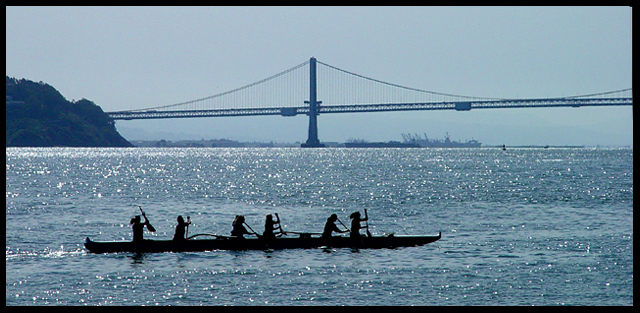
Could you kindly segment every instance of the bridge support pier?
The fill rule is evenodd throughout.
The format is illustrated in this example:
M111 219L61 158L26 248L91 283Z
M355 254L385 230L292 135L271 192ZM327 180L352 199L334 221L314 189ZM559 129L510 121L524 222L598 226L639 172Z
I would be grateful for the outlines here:
M308 140L300 146L303 147L324 147L325 145L320 143L318 136L317 118L318 114L318 106L322 101L317 101L316 66L316 59L312 57L310 60L310 98L308 102L310 107L309 112L309 121Z

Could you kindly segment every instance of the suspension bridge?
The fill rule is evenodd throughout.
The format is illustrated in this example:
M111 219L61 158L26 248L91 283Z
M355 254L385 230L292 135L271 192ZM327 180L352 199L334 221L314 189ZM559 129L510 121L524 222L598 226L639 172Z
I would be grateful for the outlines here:
M301 145L305 147L323 147L318 138L318 129L317 118L318 114L423 110L447 110L468 111L472 109L554 107L571 107L632 105L632 88L591 94L557 98L540 98L518 99L486 98L448 94L407 87L367 77L341 69L319 61L312 57L310 60L272 76L245 86L207 97L175 104L120 111L106 112L114 120L239 116L272 115L279 115L288 117L303 114L309 116L308 140Z

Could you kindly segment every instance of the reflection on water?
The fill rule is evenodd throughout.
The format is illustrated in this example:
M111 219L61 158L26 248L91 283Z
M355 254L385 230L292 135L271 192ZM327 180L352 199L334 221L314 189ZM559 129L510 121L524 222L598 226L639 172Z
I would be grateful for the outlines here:
M510 149L505 153L499 149L240 149L137 149L7 148L6 161L6 305L484 305L633 305L633 150L627 149ZM174 235L176 215L191 216L190 233L229 234L234 216L243 213L254 229L260 232L266 214L279 213L287 229L319 233L329 215L336 214L345 221L352 212L368 209L370 230L373 235L395 232L399 235L442 234L441 240L424 246L392 249L308 249L140 254L90 254L83 247L84 237L106 241L131 239L130 218L139 213L138 205L142 206L158 232L144 234L148 239L169 239Z

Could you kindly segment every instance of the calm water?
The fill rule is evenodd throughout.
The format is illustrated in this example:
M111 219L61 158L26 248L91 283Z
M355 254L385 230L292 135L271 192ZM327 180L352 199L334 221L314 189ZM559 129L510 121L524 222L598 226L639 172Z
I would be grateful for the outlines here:
M221 149L150 148L112 149L53 148L6 148L6 305L569 305L633 305L633 149L627 149L359 149ZM137 204L144 208L157 233L145 232L145 238L171 239L177 215L191 216L190 234L207 233L229 234L234 215L245 214L249 226L262 232L265 214L278 212L287 231L321 231L326 218L334 212L346 224L350 213L368 208L372 234L444 234L441 240L423 247L371 250L334 249L142 254L88 254L82 246L85 236L97 240L130 240L129 220L138 213Z

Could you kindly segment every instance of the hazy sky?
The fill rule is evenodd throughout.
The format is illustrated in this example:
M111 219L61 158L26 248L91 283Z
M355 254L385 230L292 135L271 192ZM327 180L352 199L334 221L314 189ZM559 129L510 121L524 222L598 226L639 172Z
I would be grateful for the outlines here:
M213 95L252 83L307 61L310 57L345 70L380 80L414 88L452 94L502 98L560 97L632 88L631 8L627 7L6 7L6 75L51 84L69 100L87 98L108 111L142 108L177 103ZM373 141L402 140L401 133L426 133L432 138L442 138L447 131L454 140L477 139L485 144L614 145L633 145L632 106L615 107L500 109L478 109L463 113L454 110L335 114L319 115L319 140L343 142L352 137ZM295 117L268 116L116 121L117 129L128 139L210 139L223 138L245 141L305 142L307 138L308 116L299 115Z

